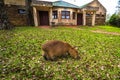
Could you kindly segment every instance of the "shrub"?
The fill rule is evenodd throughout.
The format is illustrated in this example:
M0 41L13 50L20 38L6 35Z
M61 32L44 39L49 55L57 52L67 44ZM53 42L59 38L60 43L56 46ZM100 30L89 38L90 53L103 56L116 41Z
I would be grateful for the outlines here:
M110 19L109 22L109 24L115 26L120 27L120 16L117 14L113 14Z

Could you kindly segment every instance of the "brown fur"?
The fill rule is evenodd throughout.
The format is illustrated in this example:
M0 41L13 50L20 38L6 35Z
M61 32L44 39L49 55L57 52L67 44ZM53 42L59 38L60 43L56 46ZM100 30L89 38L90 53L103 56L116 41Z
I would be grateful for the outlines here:
M43 45L42 44L42 49L44 52L43 57L47 60L53 60L58 57L65 56L69 54L70 54L70 56L74 58L78 58L78 54L77 50L70 45L70 44L60 41L56 40L51 40L53 41L49 41Z

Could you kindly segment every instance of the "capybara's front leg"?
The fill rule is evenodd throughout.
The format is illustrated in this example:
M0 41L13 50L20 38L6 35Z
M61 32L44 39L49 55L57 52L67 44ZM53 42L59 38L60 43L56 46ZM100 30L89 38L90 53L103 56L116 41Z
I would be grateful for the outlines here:
M53 53L51 52L48 53L49 59L49 60L54 61L55 59L55 57Z

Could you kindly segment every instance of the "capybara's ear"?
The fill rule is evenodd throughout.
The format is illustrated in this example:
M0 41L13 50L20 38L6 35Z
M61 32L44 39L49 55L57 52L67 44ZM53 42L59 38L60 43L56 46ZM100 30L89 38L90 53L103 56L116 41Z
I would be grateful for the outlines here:
M77 50L78 50L78 47L76 46L72 47Z

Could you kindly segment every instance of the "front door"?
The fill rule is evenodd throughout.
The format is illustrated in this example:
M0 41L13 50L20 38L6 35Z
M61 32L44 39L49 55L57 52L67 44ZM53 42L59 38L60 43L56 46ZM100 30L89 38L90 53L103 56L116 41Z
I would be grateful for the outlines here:
M39 11L40 23L40 25L44 26L45 25L49 25L49 15L48 11Z
M82 13L78 13L77 16L77 25L83 25L83 14Z

